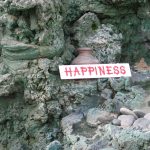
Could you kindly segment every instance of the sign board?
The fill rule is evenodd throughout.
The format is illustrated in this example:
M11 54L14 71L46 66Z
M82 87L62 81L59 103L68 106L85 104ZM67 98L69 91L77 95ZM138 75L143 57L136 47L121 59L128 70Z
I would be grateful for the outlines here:
M80 65L65 65L59 66L60 75L61 79L80 79L97 78L103 78L120 77L131 77L131 73L129 64L125 63L119 63L117 64L98 64Z

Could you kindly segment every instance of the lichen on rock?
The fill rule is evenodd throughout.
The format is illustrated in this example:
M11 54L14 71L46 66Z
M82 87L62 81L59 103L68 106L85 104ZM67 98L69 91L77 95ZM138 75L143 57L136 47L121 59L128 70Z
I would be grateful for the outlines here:
M142 59L149 66L149 18L149 9L150 3L146 0L98 0L50 0L25 0L0 0L0 132L0 150L40 150L44 149L48 150L52 149L77 150L81 149L90 150L96 149L107 150L113 150L117 149L128 150L148 150L150 141L149 132L150 128L149 121L149 113L143 111L142 107L144 102L148 108L149 96L145 102L145 94L149 92L149 72L144 70L137 69L133 66ZM60 80L58 65L69 65L72 60L77 54L75 49L79 47L88 47L93 48L95 57L99 59L100 63L113 63L126 62L130 63L132 72L132 78L121 78L73 80Z

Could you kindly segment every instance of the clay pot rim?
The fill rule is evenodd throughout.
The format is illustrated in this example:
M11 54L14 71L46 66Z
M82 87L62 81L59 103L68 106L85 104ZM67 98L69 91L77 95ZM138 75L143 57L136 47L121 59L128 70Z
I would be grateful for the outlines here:
M92 51L92 48L87 47L83 47L81 48L77 48L77 51Z

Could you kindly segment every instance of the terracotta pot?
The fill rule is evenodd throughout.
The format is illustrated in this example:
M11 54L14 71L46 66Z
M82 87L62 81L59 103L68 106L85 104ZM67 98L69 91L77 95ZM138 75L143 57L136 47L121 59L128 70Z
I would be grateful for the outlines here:
M74 65L90 64L98 64L99 62L99 60L92 55L92 49L90 48L84 47L86 48L78 48L77 50L79 53L79 55L73 60L71 64Z

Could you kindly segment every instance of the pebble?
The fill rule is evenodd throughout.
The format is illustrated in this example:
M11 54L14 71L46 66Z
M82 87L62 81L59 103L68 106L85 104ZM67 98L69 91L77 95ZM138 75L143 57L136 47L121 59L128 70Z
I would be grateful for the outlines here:
M150 124L150 120L148 120L145 118L139 118L134 122L133 127L135 127L137 129L147 129L148 128Z
M132 111L139 117L137 118L143 118L145 115L145 113L140 110L136 109Z
M132 111L130 109L124 108L120 108L120 110L121 114L126 115L131 115L135 117L135 119L138 119L137 115Z
M117 118L121 121L121 126L124 127L128 127L132 126L133 122L134 124L135 118L133 115L121 115Z
M117 119L113 119L112 124L118 126L122 125L121 124L121 120Z
M150 113L147 113L144 117L145 119L150 120Z
M106 111L102 111L101 109L97 108L90 108L92 109L88 109L90 110L88 111L86 120L88 125L94 127L95 127L99 124L103 123L107 123L113 120L114 118L114 116L110 113Z

